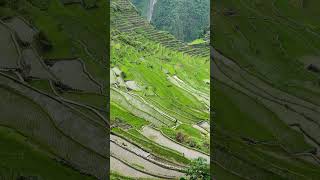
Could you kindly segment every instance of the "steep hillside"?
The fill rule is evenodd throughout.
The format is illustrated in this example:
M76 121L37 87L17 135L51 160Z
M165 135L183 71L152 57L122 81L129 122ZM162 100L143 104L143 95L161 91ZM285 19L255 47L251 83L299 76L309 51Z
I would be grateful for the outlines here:
M106 179L109 160L108 148L107 91L108 65L106 61L107 51L106 25L100 22L105 22L105 9L106 3L102 1L61 1L57 0L39 1L34 0L26 1L19 0L15 1L2 0L0 6L0 37L1 41L0 50L1 57L0 62L0 151L1 161L0 170L1 178L8 179L59 179L64 180L77 179Z
M144 17L146 17L157 29L167 31L174 35L178 39L186 42L190 42L198 38L202 38L205 32L209 28L210 1L208 0L197 1L179 0L133 0L133 2L137 7Z
M225 0L216 2L212 10L212 23L214 34L212 39L214 59L212 65L214 72L214 105L216 113L214 119L216 129L212 146L215 150L212 155L215 165L211 169L217 179L319 179L320 165L319 147L320 141L319 137L320 109L319 63L320 43L319 21L316 20L320 13L314 9L318 5L318 1L311 0L307 1L299 1L283 0L279 1L241 0Z
M150 18L150 0L132 0L132 2L135 6L139 12L140 15L145 18L148 19Z
M126 0L112 0L111 9L111 70L110 74L111 92L111 125L112 129L111 144L111 170L115 179L120 175L133 178L168 179L176 179L185 176L185 171L192 160L201 157L209 161L209 153L210 149L209 138L210 127L209 120L209 91L210 87L209 76L209 58L208 46L190 46L179 41L166 32L157 31L144 19L138 15L134 7Z

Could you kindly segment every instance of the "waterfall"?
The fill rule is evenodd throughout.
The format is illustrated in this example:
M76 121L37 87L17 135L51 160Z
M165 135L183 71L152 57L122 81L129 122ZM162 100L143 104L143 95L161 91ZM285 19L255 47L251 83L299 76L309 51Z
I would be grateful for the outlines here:
M151 22L154 9L154 7L157 2L157 0L150 0L149 4L149 8L147 18L149 22Z

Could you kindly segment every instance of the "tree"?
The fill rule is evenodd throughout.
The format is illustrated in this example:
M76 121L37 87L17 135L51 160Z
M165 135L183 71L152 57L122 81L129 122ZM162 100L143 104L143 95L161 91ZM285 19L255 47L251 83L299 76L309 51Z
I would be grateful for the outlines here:
M190 177L190 180L210 180L210 171L209 166L206 162L207 160L201 157L197 159L192 161L191 164L191 166L187 169L186 174L186 176Z
M180 132L179 131L176 135L176 140L181 143L183 143L184 142L186 138L184 134Z
M40 31L37 36L36 38L38 43L38 46L42 49L40 50L47 51L48 51L52 49L53 47L51 43L46 35L43 31Z

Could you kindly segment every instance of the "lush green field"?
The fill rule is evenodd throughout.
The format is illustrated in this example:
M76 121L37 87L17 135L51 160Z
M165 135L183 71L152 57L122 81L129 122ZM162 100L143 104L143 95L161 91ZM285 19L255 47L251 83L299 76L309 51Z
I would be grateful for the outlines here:
M58 161L54 160L54 156L48 152L44 151L30 139L25 137L13 130L5 127L0 127L0 140L1 150L0 148L1 163L0 170L1 178L10 179L15 179L23 177L32 177L32 176L44 179L53 179L51 180L60 179L72 179L76 180L81 179L95 179L88 177L84 176L67 166L62 165Z
M107 143L91 144L83 137L95 136L91 142L98 141L103 142L108 136L108 130L106 125L107 109L107 83L108 74L106 60L108 52L106 52L108 35L107 31L108 25L105 20L107 3L103 1L94 1L88 0L76 2L72 4L63 4L67 1L53 0L40 1L36 0L24 1L20 0L12 1L3 0L0 4L0 12L1 28L8 28L12 34L12 41L16 42L15 47L22 55L18 63L21 67L8 71L2 68L4 62L0 59L1 73L1 96L8 98L3 98L1 109L0 147L1 161L0 170L1 178L8 179L32 178L33 176L43 179L104 179L107 173L106 169L109 156L106 151ZM52 66L58 62L81 59L81 66L75 71L82 73L89 81L102 85L101 92L88 92L82 89L72 88L73 84L63 84L69 77L53 75ZM36 32L27 42L23 41L23 36L28 36L30 31ZM78 81L77 74L70 74L74 81ZM71 67L66 66L61 70L68 72ZM28 50L32 50L30 54L23 54ZM51 74L50 78L40 75ZM104 133L95 135L99 131ZM61 114L68 115L57 117ZM4 128L9 126L13 129Z
M225 1L216 1L216 6L212 7L211 25L213 26L214 36L211 40L216 54L216 58L214 63L213 86L213 105L215 113L214 120L216 130L213 136L214 140L212 145L214 160L214 164L211 169L217 179L317 179L320 171L318 150L319 120L319 73L306 67L311 66L319 67L319 56L320 48L319 30L320 24L314 19L320 15L313 8L319 3L315 1L295 1L289 0L271 1L227 0Z
M188 45L176 40L174 37L166 32L156 30L142 18L136 15L137 13L131 5L125 0L112 0L111 25L111 118L112 133L133 144L151 155L144 158L150 160L155 159L156 163L162 163L177 168L181 166L185 169L190 163L191 159L180 150L188 147L190 151L205 152L210 153L210 138L207 132L205 133L193 127L202 121L209 122L209 97L210 85L208 84L209 78L209 57L204 55L207 51L205 45L201 48L192 50ZM162 138L172 142L171 147L166 144L161 144L161 140L157 141L155 137L158 134L148 134L148 128L151 128L158 132ZM148 173L148 168L143 162L132 164L132 167L137 167ZM129 144L122 146L130 150ZM114 155L121 159L126 159L120 155ZM205 41L198 39L199 42L205 44ZM131 176L124 173L116 172L126 176ZM198 51L198 55L190 55ZM172 175L171 171L164 175ZM143 2L139 1L138 6ZM134 85L129 86L129 82ZM175 174L173 178L178 178Z

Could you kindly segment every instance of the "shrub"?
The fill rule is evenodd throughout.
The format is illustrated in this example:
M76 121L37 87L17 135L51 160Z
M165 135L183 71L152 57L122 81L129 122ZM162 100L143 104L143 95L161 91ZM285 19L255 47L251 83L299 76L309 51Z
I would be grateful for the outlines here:
M186 138L184 134L180 132L179 131L176 135L176 140L181 143L185 142Z
M53 46L52 45L48 38L47 37L44 32L40 31L37 37L36 37L38 44L41 49L41 50L46 51L47 51L51 50Z
M190 139L188 143L190 147L194 147L193 148L197 146L196 142L192 139Z
M198 179L205 180L210 180L210 171L209 166L206 162L206 159L202 158L197 158L199 159L194 160L191 162L191 166L187 169L186 173L187 174L185 175L190 177L190 180L200 180Z

